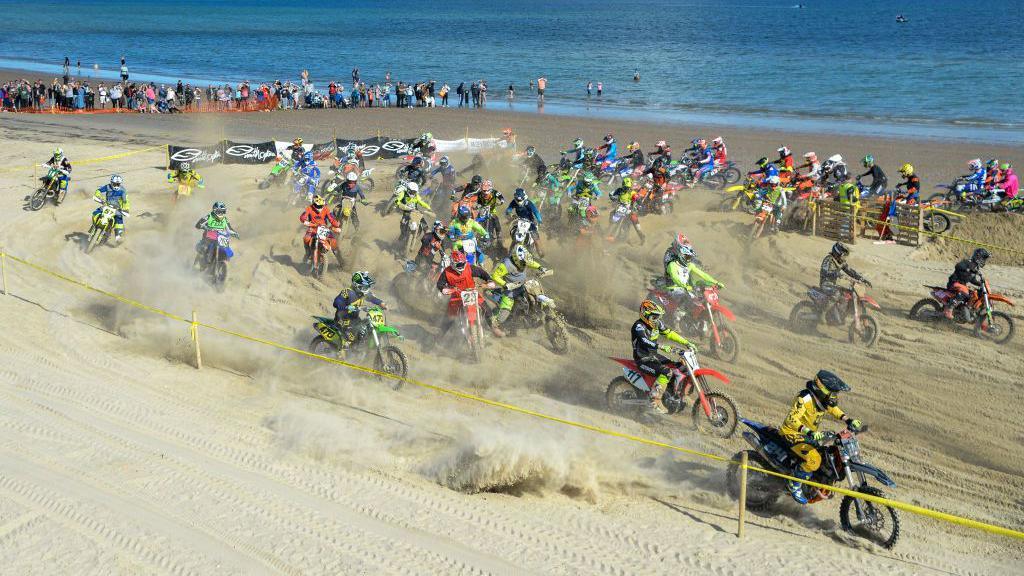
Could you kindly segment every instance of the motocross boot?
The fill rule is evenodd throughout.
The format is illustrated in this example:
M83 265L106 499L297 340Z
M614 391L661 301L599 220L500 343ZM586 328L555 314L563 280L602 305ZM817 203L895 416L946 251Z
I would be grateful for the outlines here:
M803 484L795 481L787 481L787 486L793 499L798 503L802 505L805 505L809 502L804 494ZM811 477L811 473L798 469L792 474L796 477L805 480L809 480Z
M655 413L662 414L668 414L668 410L662 401L663 388L660 384L656 384L651 390L650 398L651 404L651 408Z

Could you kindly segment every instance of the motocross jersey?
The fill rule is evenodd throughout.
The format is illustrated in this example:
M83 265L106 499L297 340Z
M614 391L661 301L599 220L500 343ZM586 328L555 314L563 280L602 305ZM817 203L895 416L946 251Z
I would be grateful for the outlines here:
M516 217L532 221L538 224L542 221L541 215L536 206L529 198L526 201L520 204L515 202L511 203L505 210L505 215L510 215L514 213Z
M700 286L707 285L711 286L718 285L719 282L702 270L695 264L692 261L684 265L674 258L665 264L665 275L671 287L683 288L689 292L696 286Z
M920 179L916 174L912 174L907 177L905 181L898 184L896 188L906 188L906 194L905 199L909 202L917 202L919 199L920 185L921 187Z
M658 352L657 340L662 336L671 341L684 346L690 344L687 340L674 331L665 326L663 322L659 319L653 328L648 326L643 320L638 319L631 327L631 337L633 357L637 363L642 363L644 359L649 358Z
M622 186L617 189L613 194L618 202L627 206L631 206L639 194L636 190Z
M467 265L461 273L451 267L447 267L439 276L436 285L437 290L440 292L447 288L452 288L458 291L465 290L469 290L475 287L475 283L474 279L479 279L485 282L492 282L492 276L482 268L476 265ZM453 300L460 297L457 293L451 295Z
M856 185L850 182L846 182L840 186L837 192L837 199L841 205L853 205L859 208L860 202L860 195L859 190Z
M203 178L194 170L185 171L175 170L168 173L167 178L168 183L175 183L175 182L188 185L197 185L201 186L203 182Z
M103 186L96 190L94 197L95 200L114 206L123 212L128 212L130 208L130 204L127 198L126 190L123 186L118 189L112 189L109 184Z
M510 283L516 288L520 287L527 279L526 269L541 269L540 264L534 260L529 259L525 262L525 266L521 269L514 264L510 258L506 258L497 264L491 274L491 278L494 283L503 288L507 288Z
M477 204L482 212L491 213L491 214L496 213L497 209L504 203L504 197L499 191L493 190L489 198L485 200L482 196L478 196Z
M972 284L978 286L982 284L980 269L971 259L963 259L955 265L954 271L948 278L947 286L951 287L956 283L966 286Z
M455 185L456 169L450 165L446 167L439 166L431 171L430 175L432 178L440 174L442 181L442 185L447 189L453 189Z
M378 298L371 293L361 294L352 289L343 289L333 301L333 306L336 310L335 321L349 321L358 318L358 311L353 308L365 305L365 301L377 306L383 305L383 301Z
M763 167L748 173L749 176L761 175L763 180L766 180L772 176L778 176L779 172L778 168L772 163L768 163Z
M57 167L64 170L70 174L72 167L71 163L65 155L58 164L55 157L51 156L51 158L46 162L46 166Z
M454 240L459 240L468 237L473 237L477 235L484 238L488 237L487 231L475 220L470 218L463 222L458 219L454 220L450 225L449 233L449 237Z
M644 156L642 151L638 149L632 151L628 154L619 159L623 161L626 161L628 165L634 169L644 164Z
M823 410L818 407L811 391L804 390L797 396L791 409L780 429L780 434L792 443L806 442L806 435L818 430L823 416L827 413L836 419L842 421L845 417L845 413L837 406L828 407Z
M598 151L603 151L605 155L605 160L612 161L616 160L617 154L617 142L614 141L610 143L606 143L599 147L598 146Z
M310 204L299 217L300 222L304 223L308 223L313 227L325 226L329 225L335 228L341 226L337 219L328 207L318 209Z
M864 278L857 272L848 266L846 262L840 263L830 254L823 259L820 269L819 276L819 286L824 289L829 289L834 288L841 275L845 274L856 280L862 281Z
M230 232L233 231L226 216L219 217L212 212L198 220L195 226L197 229L204 230L213 230Z
M412 182L416 182L421 187L425 185L426 181L426 175L421 169L413 167L411 164L402 168L399 177Z
M981 189L984 185L986 178L987 172L985 168L983 168L967 176L966 175L965 184L974 189Z
M430 211L430 205L421 198L418 193L413 193L407 188L403 187L403 191L396 197L394 203L397 208L404 212L408 212L420 207Z
M356 183L349 184L347 181L340 186L340 194L342 198L348 198L353 199L358 198L361 200L365 200L365 195L359 185Z

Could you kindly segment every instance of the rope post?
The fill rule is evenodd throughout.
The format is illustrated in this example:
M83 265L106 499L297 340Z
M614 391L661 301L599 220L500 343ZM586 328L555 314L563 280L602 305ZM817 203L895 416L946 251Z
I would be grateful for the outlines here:
M6 276L6 263L7 255L5 251L0 251L0 288L4 295L8 295Z
M468 124L465 131L465 139L467 151L469 150L469 129Z
M812 207L811 220L811 236L817 236L817 219L820 204L817 202L815 202Z
M195 369L202 369L202 362L198 331L197 313L194 309L192 312L192 321L190 327L190 333L195 355Z
M739 500L738 525L737 537L742 538L744 534L745 513L746 505L747 477L748 455L747 451L741 452L740 469Z

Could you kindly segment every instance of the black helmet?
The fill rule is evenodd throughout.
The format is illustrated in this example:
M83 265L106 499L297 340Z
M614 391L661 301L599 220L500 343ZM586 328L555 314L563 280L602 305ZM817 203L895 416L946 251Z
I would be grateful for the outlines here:
M838 403L838 392L850 391L850 386L834 373L827 370L819 370L814 379L807 382L806 387L812 393L822 406L829 407L835 407Z
M527 194L523 188L516 188L513 195L513 200L518 203L524 202L527 198Z
M764 167L768 164L768 160L767 157L763 157L758 160L756 164L760 167Z
M971 260L974 263L980 268L984 267L984 266L991 255L988 250L982 248L978 248L972 253Z
M848 256L850 252L849 248L840 242L836 242L832 247L831 251L831 255L841 262Z
M481 175L478 174L473 176L471 180L471 184L475 187L482 185L483 181L483 179Z
M226 214L227 210L225 203L218 201L212 204L212 213L220 218Z
M527 147L525 151L527 157L533 157L536 151L535 147L531 145Z

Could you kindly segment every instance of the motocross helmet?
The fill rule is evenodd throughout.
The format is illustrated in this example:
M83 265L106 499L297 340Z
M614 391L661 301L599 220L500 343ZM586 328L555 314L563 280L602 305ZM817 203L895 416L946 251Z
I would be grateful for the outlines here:
M850 252L849 248L840 242L836 242L832 247L830 253L838 262L844 262L848 256Z
M311 205L318 210L323 209L325 205L325 201L324 197L318 194L312 198Z
M836 154L828 158L828 161L834 164L841 164L843 163L843 159L841 155L840 154Z
M664 140L660 140L656 142L656 148L661 149L667 148L667 142Z
M864 167L872 167L874 164L874 158L871 154L864 156L862 160L862 163Z
M120 190L123 184L123 179L119 174L114 174L110 177L109 184L110 188L114 190Z
M628 176L627 176L623 178L622 183L623 187L630 189L633 187L633 181L632 177Z
M507 137L509 137L513 134L513 130L510 128L504 128L503 131L503 135Z
M757 167L763 168L767 166L769 162L768 161L767 157L761 157L756 163Z
M422 157L418 156L417 156L412 159L411 165L416 168L420 167L423 161Z
M410 182L405 183L405 187L407 191L415 195L419 193L419 185L415 182Z
M521 269L526 265L529 257L529 253L523 244L516 244L510 251L509 257L512 264Z
M442 167L448 167L450 164L450 159L446 156L442 156L440 160L439 161L439 165Z
M582 138L577 138L573 140L573 147L574 149L578 149L583 147L584 142Z
M524 189L518 188L514 191L513 198L514 202L518 204L524 203L527 199L527 195Z
M983 267L991 256L989 251L983 248L977 248L972 254L970 259L973 263L977 265L979 269Z
M1007 171L1011 168L1011 164L1008 162L1004 162L999 165L999 169L1003 171Z
M805 153L804 158L806 159L810 162L815 164L818 160L818 159L815 152L812 151Z
M784 158L791 155L791 151L790 150L787 146L783 145L777 149L778 155L779 153L780 158Z
M62 160L62 159L64 155L64 151L59 147L58 147L54 149L53 154L54 159L58 161Z
M699 146L701 139L699 138L695 138L691 140L691 143L693 147L699 147Z
M426 132L424 132L423 134L422 132L420 139L424 141L424 142L428 142L431 138L431 134Z
M352 277L352 284L351 286L353 290L362 295L366 295L374 285L375 281L368 271L356 271Z
M995 170L998 166L999 162L998 160L994 158L990 158L986 163L986 168L990 170Z
M483 182L483 177L478 174L473 176L470 182L473 188L474 187L480 187Z
M452 252L451 261L451 265L453 269L460 273L465 270L468 261L465 252L460 250L456 250Z
M435 237L439 240L443 239L448 231L441 220L436 220L433 224L432 230Z
M188 162L183 162L179 164L179 171L182 172L189 172L191 169L191 164Z
M346 180L351 182L355 182L359 179L358 175L354 172L348 172L346 175Z
M643 301L640 306L639 311L640 320L650 328L654 328L658 323L661 317L664 315L665 311L660 305L648 299Z
M226 204L222 202L218 201L213 203L212 208L212 213L218 217L222 217L226 215L227 209Z
M850 386L834 373L827 370L819 370L814 379L806 383L807 388L821 405L825 407L834 407L838 405L838 392L845 392L850 390Z
M471 212L469 207L465 205L460 205L457 211L457 215L459 220L464 221L468 220L471 216Z
M724 140L721 136L714 138L711 142L713 146L723 146L724 144Z
M292 143L294 148L299 148L303 146L303 139L301 138L295 138Z
M634 141L627 145L627 149L628 151L632 151L638 149L640 145L637 141Z
M900 169L899 171L903 176L908 177L914 173L914 169L913 165L909 163L905 163Z
M526 148L525 153L527 157L532 158L535 154L537 149L533 146L531 145Z
M704 139L699 139L697 143L698 148L703 149L707 148L707 141Z
M605 135L604 140L605 142L610 144L610 143L614 142L614 137L612 133L609 133Z
M484 192L489 192L493 190L493 183L490 179L483 181L481 185L481 191Z

